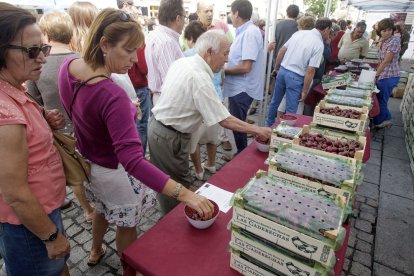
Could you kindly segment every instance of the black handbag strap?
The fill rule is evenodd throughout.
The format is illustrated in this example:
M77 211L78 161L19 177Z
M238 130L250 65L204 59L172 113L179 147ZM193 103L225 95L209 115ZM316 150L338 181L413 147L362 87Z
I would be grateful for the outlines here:
M75 88L75 90L72 96L71 102L70 103L69 110L68 114L71 119L72 115L72 110L74 102L79 91L82 86L83 86L90 81L96 78L100 77L108 79L110 78L104 75L97 75L90 78L85 81L76 83Z

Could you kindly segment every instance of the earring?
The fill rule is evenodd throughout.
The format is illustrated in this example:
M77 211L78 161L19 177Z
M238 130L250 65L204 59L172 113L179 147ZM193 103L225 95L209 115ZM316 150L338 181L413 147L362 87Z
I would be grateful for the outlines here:
M106 57L106 53L103 53L103 57Z

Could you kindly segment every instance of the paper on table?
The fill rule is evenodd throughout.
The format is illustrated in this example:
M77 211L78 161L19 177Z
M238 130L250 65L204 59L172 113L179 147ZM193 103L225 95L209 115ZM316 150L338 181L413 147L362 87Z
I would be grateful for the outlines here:
M370 70L364 70L366 69L362 70L360 76L358 80L359 83L370 83L374 82L376 73L376 71Z
M230 209L231 208L230 201L233 195L233 193L229 192L214 185L206 182L194 193L196 193L214 201L218 204L220 211L227 213Z

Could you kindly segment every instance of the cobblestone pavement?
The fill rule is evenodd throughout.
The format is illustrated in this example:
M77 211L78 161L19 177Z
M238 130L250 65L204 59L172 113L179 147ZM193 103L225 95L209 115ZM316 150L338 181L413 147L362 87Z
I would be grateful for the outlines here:
M371 151L371 158L364 168L365 175L364 182L358 189L352 221L352 226L342 275L360 276L374 275L379 276L387 276L414 275L414 255L413 251L414 237L414 222L413 211L414 207L413 182L403 138L404 134L401 121L401 115L398 111L400 100L390 99L390 106L393 113L394 126L390 129L374 132L372 136ZM91 224L85 223L82 211L74 199L73 194L69 192L69 197L74 203L72 207L62 212L64 225L72 248L68 263L71 275L121 275L122 271L119 258L116 252L114 227L110 227L105 236L105 241L108 246L108 251L101 263L92 268L86 265L91 244ZM140 236L155 224L161 218L157 206L147 214L137 228ZM216 159L218 170L227 163L221 157L230 154L219 147ZM195 179L192 189L197 189L204 182ZM205 147L202 147L202 160L206 159ZM211 175L206 171L204 178L205 180ZM257 121L258 117L251 117Z

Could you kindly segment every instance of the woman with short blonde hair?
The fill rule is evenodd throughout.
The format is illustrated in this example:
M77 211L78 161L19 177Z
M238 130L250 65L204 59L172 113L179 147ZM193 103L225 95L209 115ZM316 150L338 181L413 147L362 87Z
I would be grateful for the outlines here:
M83 48L83 44L85 40L88 31L93 21L96 17L98 13L97 7L93 4L89 2L81 1L77 1L72 4L69 9L68 13L72 19L74 27L73 37L70 44L70 49L76 52L81 53Z

